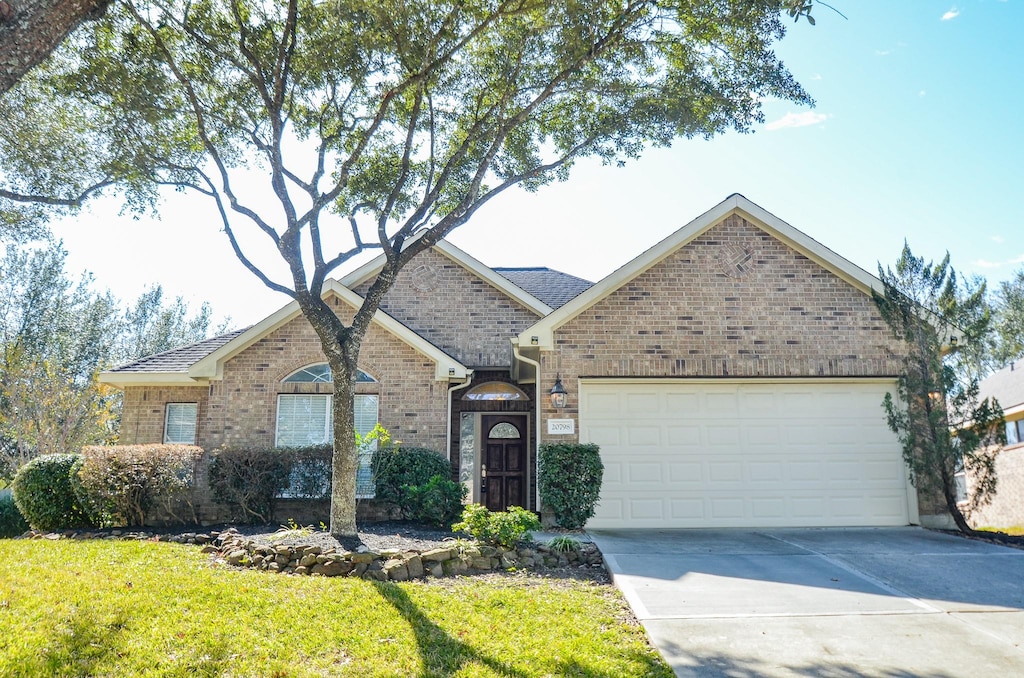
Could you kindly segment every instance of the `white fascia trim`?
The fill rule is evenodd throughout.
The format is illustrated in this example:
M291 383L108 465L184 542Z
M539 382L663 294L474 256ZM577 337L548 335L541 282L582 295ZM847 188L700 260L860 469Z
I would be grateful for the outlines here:
M224 363L274 330L302 314L297 301L292 301L267 318L193 365L188 372L188 376L194 378L222 378ZM465 379L472 371L444 352L383 311L378 310L374 316L374 322L435 363L435 379L442 382L451 379ZM329 279L324 283L323 298L333 293L354 309L358 309L362 303L362 298L335 279Z
M552 308L534 296L514 284L492 269L446 240L440 240L433 248L514 300L520 303L538 316L543 317L552 312ZM349 288L357 287L376 275L382 270L386 256L382 254L340 279L341 284Z
M538 336L538 346L544 350L552 350L554 346L554 331L558 328L644 272L662 261L679 249L728 217L737 213L867 294L873 289L882 290L882 284L877 278L739 194L734 194L690 222L609 275L575 298L518 335L520 346L531 346L531 337Z
M105 371L99 373L98 378L99 383L122 388L129 386L205 386L208 382L204 379L191 378L186 372L121 372Z
M753 377L749 376L727 377L640 377L636 376L614 377L584 377L579 377L580 383L593 384L697 384L701 385L720 384L835 384L868 383L897 385L897 377L873 376L852 376L848 377L836 376L820 377L816 376L800 377Z

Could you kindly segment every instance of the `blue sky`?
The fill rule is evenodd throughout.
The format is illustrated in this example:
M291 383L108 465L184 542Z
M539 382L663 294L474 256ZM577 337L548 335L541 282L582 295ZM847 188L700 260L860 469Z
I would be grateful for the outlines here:
M955 4L925 0L830 0L846 19L823 6L815 7L817 25L795 24L777 51L818 103L812 110L766 100L766 122L752 134L729 134L710 140L678 141L672 149L654 150L622 169L581 162L568 182L546 187L533 194L515 190L494 200L449 239L475 257L491 266L549 266L592 280L599 279L733 193L742 194L861 267L876 273L878 262L892 263L906 238L915 253L936 260L949 250L955 267L964 274L985 276L993 285L1024 268L1024 218L1017 206L1024 179L1024 39L1024 3L1019 0L969 0ZM239 264L205 203L194 197L172 196L163 205L160 223L117 216L117 204L98 202L83 217L55 225L54 232L66 242L72 270L91 270L98 285L127 300L138 296L146 285L159 282L170 295L211 302L217 316L231 316L237 326L255 322L287 302L284 296L269 291Z

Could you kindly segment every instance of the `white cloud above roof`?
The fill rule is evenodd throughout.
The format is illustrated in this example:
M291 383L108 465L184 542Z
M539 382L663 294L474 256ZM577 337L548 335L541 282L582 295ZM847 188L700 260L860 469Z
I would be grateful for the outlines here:
M960 13L958 9L955 6L949 10L942 15L941 20L944 21L948 21L958 17Z
M765 129L771 131L787 128L794 128L810 126L822 123L828 118L828 114L819 113L811 111L797 113L787 112L783 117L777 120L770 122L765 125Z

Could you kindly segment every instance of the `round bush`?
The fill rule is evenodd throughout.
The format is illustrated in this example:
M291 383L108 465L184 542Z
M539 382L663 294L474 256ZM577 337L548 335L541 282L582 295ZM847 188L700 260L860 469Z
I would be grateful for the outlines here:
M8 538L18 536L26 532L29 528L29 524L18 510L13 498L12 494L0 494L0 538Z
M542 504L552 510L559 525L568 529L581 529L592 516L599 498L603 477L603 467L598 446L593 444L546 444L539 447L538 485Z
M403 486L418 487L427 485L434 476L451 479L451 467L448 460L440 453L431 449L416 447L386 447L375 452L372 459L371 466L375 481L376 498L400 505L404 503L405 493Z
M89 526L89 521L73 490L70 475L78 457L70 454L55 454L41 456L29 462L18 471L12 484L14 500L20 512L34 529L46 531Z

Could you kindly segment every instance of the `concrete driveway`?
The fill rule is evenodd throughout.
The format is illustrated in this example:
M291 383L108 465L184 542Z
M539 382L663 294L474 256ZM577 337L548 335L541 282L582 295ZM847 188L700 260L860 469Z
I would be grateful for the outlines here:
M659 650L680 676L883 676L887 677L1024 676L1024 552L911 527L866 529L765 529L759 530L591 531L617 584Z

